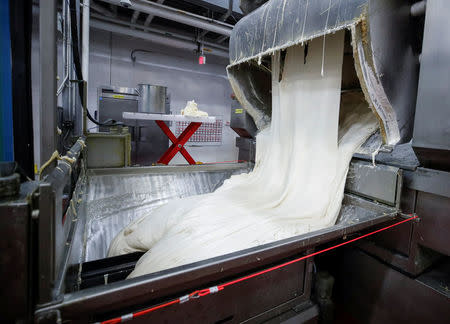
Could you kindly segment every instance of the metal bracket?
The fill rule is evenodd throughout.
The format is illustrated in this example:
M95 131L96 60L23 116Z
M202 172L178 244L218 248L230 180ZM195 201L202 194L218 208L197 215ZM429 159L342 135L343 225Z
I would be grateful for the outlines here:
M412 213L408 214L401 212L400 213L399 211L398 216L404 219L409 219L409 218L417 216L417 214L416 213ZM421 219L422 218L418 217L413 220L413 221L417 223L421 221Z

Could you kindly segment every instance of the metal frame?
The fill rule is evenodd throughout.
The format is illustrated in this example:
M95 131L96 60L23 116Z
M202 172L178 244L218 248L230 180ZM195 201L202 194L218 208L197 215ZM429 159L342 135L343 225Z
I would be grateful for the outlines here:
M450 171L450 141L449 137L450 101L450 96L447 87L435 86L441 84L448 84L449 80L448 70L444 68L450 64L449 52L450 48L450 35L441 31L450 29L450 21L447 16L450 9L450 3L445 0L426 1L426 11L422 50L420 62L420 71L416 109L414 117L414 129L412 145L422 165L426 167Z
M57 72L57 40L56 36L57 14L57 0L40 1L39 16L39 21L40 47L42 55L40 55L40 130L40 160L42 164L48 160L57 147L57 137L56 133L57 127L56 113L57 99L56 95L57 91L57 82L56 78Z
M59 166L62 171L56 170L49 175L47 182L40 186L39 215L40 236L46 239L40 240L39 268L41 280L39 294L40 302L35 314L38 322L48 319L83 320L101 319L110 316L111 312L122 312L130 309L134 310L158 303L172 296L200 288L251 272L312 251L315 247L333 241L347 238L370 227L394 220L398 214L397 201L392 207L346 193L340 215L337 224L331 227L283 240L152 274L68 293L64 293L69 263L77 260L76 246L81 244L74 239L74 233L80 233L79 223L84 221L78 217L80 194L87 180L83 174L79 181L66 216L65 226L61 228L58 215L62 215L62 208L59 198L70 170L69 165L61 162ZM188 170L197 172L249 167L248 163L186 166L164 166L133 168L101 169L87 170L86 175L162 173L183 172ZM308 301L310 297L312 259L303 264L305 268L297 275L302 276L302 287L297 287L301 292L287 301L266 310L256 317L248 318L249 322L259 322ZM272 279L260 278L252 284L251 293L257 293L256 287L261 287L283 299L287 295L270 282L288 280L294 285L296 268L290 268L287 273L277 272ZM238 300L234 292L228 292L219 298L228 307ZM191 303L189 307L184 309L187 313L196 312L197 307L208 309L210 301L206 299L199 304ZM70 156L78 158L83 145L79 143L69 152ZM47 246L56 246L49 250Z
M179 292L197 288L250 271L254 271L261 267L298 255L319 245L338 239L345 238L368 227L383 223L395 219L398 210L351 195L345 195L345 204L351 204L351 213L343 211L338 224L329 228L245 250L191 264L128 280L117 282L72 293L65 294L64 299L61 303L41 308L37 313L43 316L50 312L60 311L64 319L76 319L90 314L94 316L131 307L135 308L139 305L149 305ZM102 174L102 170L93 170L94 174ZM170 167L155 167L159 169L170 169ZM358 217L358 221L351 220ZM302 300L306 300L306 294Z
M402 171L400 168L386 165L379 165L375 167L370 163L362 161L353 161L350 165L347 179L345 187L345 190L367 198L372 200L381 202L399 208L400 196L402 188Z
M450 173L441 171L422 168L418 168L414 171L404 171L404 181L402 193L401 209L404 214L410 214L417 213L421 220L402 227L394 232L382 234L375 238L359 242L358 246L368 253L377 257L394 267L413 276L417 276L434 264L442 255L450 255L446 229L450 227L450 219L447 214L450 207Z
M38 307L51 303L58 303L63 293L63 282L72 244L73 233L76 229L77 219L77 208L80 203L76 190L69 203L69 208L65 212L62 204L63 192L64 188L70 183L72 173L78 168L77 164L80 163L79 157L85 146L84 142L85 138L81 137L65 155L70 159L59 160L57 166L39 186L38 190L34 196L34 205L37 224L38 246L38 294L37 301ZM85 169L81 167L82 172Z
M186 165L179 165L157 166L142 167L124 168L105 168L91 169L87 170L87 175L108 175L115 174L113 175L136 174L145 174L158 173L162 174L166 173L183 172L210 172L226 170L231 170L246 169L250 170L251 166L250 164L245 162L246 163L230 163L210 164Z

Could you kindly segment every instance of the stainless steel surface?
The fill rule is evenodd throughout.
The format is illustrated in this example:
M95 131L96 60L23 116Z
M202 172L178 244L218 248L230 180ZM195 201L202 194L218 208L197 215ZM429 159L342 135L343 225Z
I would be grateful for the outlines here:
M126 167L131 165L131 137L127 130L125 133L116 133L112 132L106 133L89 133L86 140L87 147L86 156L87 168L94 168L103 167L107 168Z
M170 102L167 93L167 88L161 86L143 85L139 85L138 89L132 88L102 86L98 90L99 101L98 102L100 121L111 119L120 121L129 126L129 130L131 135L131 165L150 165L156 162L167 149L169 145L169 140L156 124L152 121L142 121L127 119L123 119L123 112L130 112L136 113L141 110L158 114L165 113L170 113ZM107 131L109 127L101 127L100 131ZM105 157L105 165L112 166ZM101 164L96 164L95 166L91 164L92 167L101 167ZM117 167L120 165L113 165Z
M104 85L99 88L99 90L101 90L103 94L114 93L126 95L130 95L135 96L139 95L138 91L134 88L117 86Z
M403 170L404 179L400 207L404 214L417 214L421 220L378 235L368 240L361 241L358 246L368 253L377 257L393 267L413 276L417 276L429 268L435 266L442 254L449 255L450 251L448 247L448 231L450 219L448 215L450 200L450 173L441 171L421 168L414 170Z
M166 104L167 98L167 88L163 86L152 85L148 84L139 84L137 88L139 95L139 102L138 111L145 113L157 113L166 114L170 113L170 109L166 109L168 108Z
M137 124L132 121L127 121L122 118L122 113L125 111L131 111L138 112L138 105L139 95L135 88L116 87L103 86L98 88L98 118L100 122L104 122L109 119L121 122L133 128L129 130L132 134L132 140L135 141L134 131ZM108 131L108 127L100 127L100 131Z
M257 132L257 128L252 117L248 114L246 110L241 107L238 102L233 102L231 109L230 127L240 136L245 137L255 137Z
M437 0L433 1L427 1L424 36L421 57L419 85L414 123L413 147L423 166L450 171L450 94L446 85L450 83L450 75L447 68L450 64L450 37L449 33L443 32L450 28L450 22L447 15L450 10L450 2L445 0Z
M212 123L216 123L216 116L198 116L180 115L182 114L176 115L167 114L147 113L123 112L122 117L127 120L139 120L143 121L145 120L150 121L155 120L172 121L191 122Z
M354 161L350 164L345 187L346 192L350 192L354 194L387 204L391 206L398 206L399 202L400 194L402 187L402 170L396 167L381 165L374 166L370 163L361 161Z
M136 121L132 120L126 120L122 118L123 111L131 111L138 112L138 101L139 99L138 94L134 88L112 87L102 87L104 86L98 88L98 119L101 123L111 119L122 123L129 127L129 131L131 135L131 164L137 163L137 151L138 131L138 125ZM101 126L99 128L100 132L109 132L109 127ZM100 168L100 165L96 166Z
M134 0L132 9L140 12L157 16L184 24L215 32L224 35L230 35L233 26L216 20L197 15L160 4L152 2L146 2L138 0ZM119 0L100 0L117 6L120 5Z
M225 179L232 175L248 171L247 164L238 164L232 169L215 166L209 171L201 166L196 171L189 167L152 167L144 168L112 169L92 170L88 171L88 188L85 197L87 226L86 231L85 255L84 262L105 257L109 243L116 234L127 224L135 218L150 212L156 207L173 199L211 192L221 185ZM374 204L353 196L346 195L344 206L340 215L338 224L350 225L368 220L375 216L377 209L392 212L396 210Z
M185 172L212 172L216 171L239 170L245 169L250 171L251 167L248 163L223 163L217 164L211 163L213 164L185 165L179 165L157 166L144 167L122 168L107 169L103 168L95 169L89 169L87 173L90 175L123 175L146 174L163 174Z
M222 185L223 181L232 175L248 171L246 164L241 164L238 168L213 171L196 171L187 169L175 173L173 168L161 168L157 171L150 170L154 167L146 168L149 173L134 172L133 168L129 168L128 173L118 174L114 172L104 175L97 175L98 172L89 172L88 180L89 184L86 197L86 215L87 225L85 235L85 250L82 262L94 260L106 257L109 244L118 232L133 220L151 212L155 208L171 200L211 192Z
M424 168L417 168L416 172L408 171L404 171L405 186L412 189L446 197L450 199L450 172L436 170Z
M57 14L57 0L49 0L40 3L39 14L39 45L41 53L46 53L39 56L40 74L40 107L39 111L40 115L40 161L42 166L51 156L57 147L57 118L56 114L57 100L56 94L57 90L57 84L56 75L58 74L57 65L57 52L56 48L57 40L56 36Z
M239 151L238 156L238 160L242 160L251 162L255 163L256 153L256 141L255 139L242 137L237 137L236 140L236 147L238 147Z
M418 237L418 244L426 247L450 257L450 198L423 192L419 192L417 196L417 203L416 212L421 218L421 222L417 225Z
M179 198L211 192L222 185L223 181L232 175L250 171L249 164L245 163L231 165L217 165L181 166L134 168L100 169L89 170L87 174L89 186L83 204L86 204L85 215L80 217L86 217L85 245L82 261L90 261L106 257L107 250L110 242L119 231L134 219L151 212L155 208L175 198ZM367 213L364 208L372 209L371 203L366 204L356 198L348 196L340 216L340 222L352 223L356 213L359 217L356 222L363 221L365 217L373 217L372 213ZM372 171L375 175L383 174L387 183L394 186L394 197L397 184L397 175L398 169L382 166L379 171ZM357 186L354 180L353 191L362 195L370 195L362 191L368 186ZM371 197L377 197L377 193L373 192ZM370 175L374 178L370 171L366 172ZM364 207L356 207L357 204ZM362 174L361 170L358 174Z

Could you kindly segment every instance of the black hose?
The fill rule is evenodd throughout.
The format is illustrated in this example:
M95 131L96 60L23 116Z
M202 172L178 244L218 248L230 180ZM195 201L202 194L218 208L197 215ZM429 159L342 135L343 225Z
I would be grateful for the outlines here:
M72 45L72 49L76 75L78 80L84 80L83 78L81 64L79 45L78 34L77 14L76 10L77 4L77 0L70 0L71 27ZM88 119L95 124L101 126L108 126L123 125L123 123L112 120L105 123L102 123L94 119L87 108L88 107L83 107L83 103L84 93L83 87L79 85L78 90L81 101L81 105L86 111Z
M152 51L143 49L133 49L131 52L130 57L133 62L137 61L136 60L136 58L135 53L138 52L149 53L153 53Z

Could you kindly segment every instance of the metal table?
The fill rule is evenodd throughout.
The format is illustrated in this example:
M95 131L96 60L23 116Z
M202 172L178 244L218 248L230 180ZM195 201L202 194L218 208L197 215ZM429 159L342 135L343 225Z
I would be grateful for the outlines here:
M179 115L155 114L147 113L123 112L123 119L144 120L154 120L168 138L173 143L164 154L159 158L158 163L167 165L176 154L180 152L190 165L194 165L196 164L195 160L191 156L184 147L189 139L203 123L215 123L216 119L215 117L198 117ZM179 121L190 122L186 129L182 132L178 138L175 136L165 122L166 121Z

